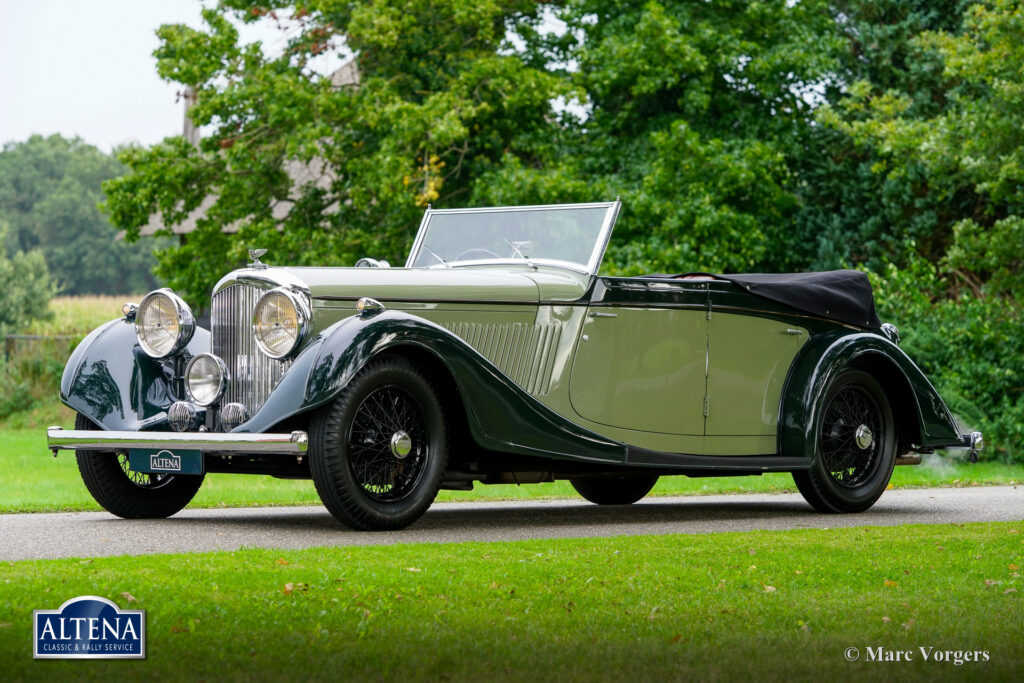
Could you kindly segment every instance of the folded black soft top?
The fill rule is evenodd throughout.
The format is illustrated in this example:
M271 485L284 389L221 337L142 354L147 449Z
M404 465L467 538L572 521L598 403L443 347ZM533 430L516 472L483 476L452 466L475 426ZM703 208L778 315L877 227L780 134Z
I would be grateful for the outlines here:
M773 274L718 274L713 277L731 282L751 293L784 304L801 311L863 328L877 329L882 325L876 313L871 285L865 273L853 270L836 270L821 272ZM679 278L688 275L659 275L644 276L654 278ZM702 273L689 275L708 275Z

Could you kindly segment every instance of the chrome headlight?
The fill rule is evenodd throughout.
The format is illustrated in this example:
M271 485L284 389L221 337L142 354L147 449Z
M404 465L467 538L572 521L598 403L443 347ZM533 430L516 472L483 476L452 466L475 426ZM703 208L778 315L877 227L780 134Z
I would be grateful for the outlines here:
M229 377L226 365L220 358L209 353L202 353L192 358L186 369L186 390L190 398L198 405L207 406L217 401L223 394Z
M147 355L156 358L163 358L183 348L192 338L195 327L195 322L192 312L185 302L167 288L150 292L139 304L135 317L135 324L139 345Z
M258 302L254 311L252 328L255 340L262 352L270 358L283 359L292 353L299 345L308 330L310 315L307 303L287 288L276 288L263 295Z

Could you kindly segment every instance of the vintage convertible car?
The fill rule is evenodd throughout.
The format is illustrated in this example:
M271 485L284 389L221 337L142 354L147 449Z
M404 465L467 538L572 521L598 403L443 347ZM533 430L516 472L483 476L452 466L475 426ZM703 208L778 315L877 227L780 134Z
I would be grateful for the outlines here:
M195 495L207 472L255 473L285 478L312 478L324 504L337 519L356 529L395 529L411 524L427 510L440 488L471 489L474 483L532 483L566 478L584 498L599 504L631 504L646 495L661 475L716 476L789 471L809 504L822 512L857 512L869 508L886 488L895 464L913 464L935 448L981 448L981 433L962 435L943 401L916 365L898 348L899 336L892 324L880 324L865 274L854 271L776 275L662 275L602 278L597 273L620 206L604 203L427 211L404 268L365 258L353 268L268 268L254 249L250 266L227 275L213 288L210 331L196 325L191 309L169 289L156 290L84 339L71 356L61 382L61 400L78 413L75 430L48 429L50 449L74 449L85 484L100 505L122 518L163 517L180 511Z

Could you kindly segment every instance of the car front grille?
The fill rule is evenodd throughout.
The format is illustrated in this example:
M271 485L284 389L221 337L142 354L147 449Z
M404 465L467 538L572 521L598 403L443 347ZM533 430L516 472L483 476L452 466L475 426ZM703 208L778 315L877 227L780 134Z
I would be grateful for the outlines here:
M259 298L267 290L249 285L237 284L226 287L213 295L211 309L211 322L212 352L224 361L229 371L230 377L222 404L237 402L245 406L251 417L261 407L292 362L270 359L260 351L256 344L251 329L253 312Z

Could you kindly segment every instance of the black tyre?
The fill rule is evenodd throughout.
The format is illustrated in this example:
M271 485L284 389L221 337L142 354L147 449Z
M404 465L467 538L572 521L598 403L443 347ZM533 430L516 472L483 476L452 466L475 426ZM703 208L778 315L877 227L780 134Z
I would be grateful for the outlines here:
M127 455L122 455L112 452L78 450L76 456L79 470L87 489L99 505L116 516L128 519L157 518L166 518L180 511L193 499L204 481L204 475L151 474L132 471L129 467ZM94 430L98 427L88 418L80 414L76 416L75 428L79 430Z
M370 363L352 379L342 394L315 416L311 424L309 454L310 469L319 496L331 514L344 524L359 530L390 530L404 528L422 516L436 497L449 458L444 414L436 392L422 372L411 362L401 357L385 356Z
M570 479L570 483L573 487L582 497L591 502L600 505L628 505L637 502L649 493L658 480L659 476L625 476L621 477L583 478Z
M825 394L814 431L816 441L814 462L810 470L793 472L794 481L804 498L818 511L828 513L861 512L871 507L886 489L894 467L898 441L895 420L888 400L881 386L873 376L858 370L846 370L834 379Z

